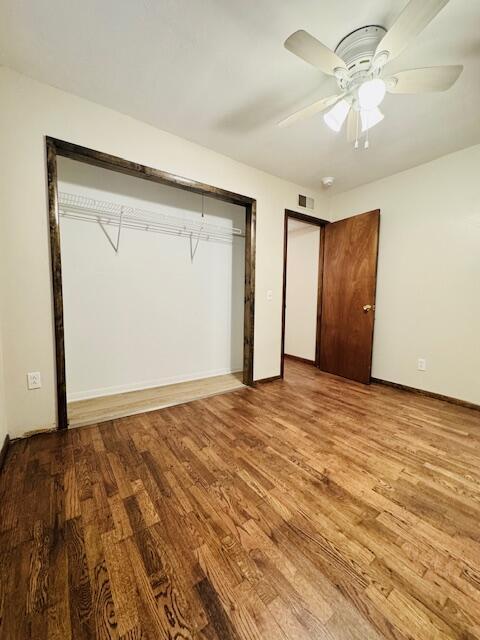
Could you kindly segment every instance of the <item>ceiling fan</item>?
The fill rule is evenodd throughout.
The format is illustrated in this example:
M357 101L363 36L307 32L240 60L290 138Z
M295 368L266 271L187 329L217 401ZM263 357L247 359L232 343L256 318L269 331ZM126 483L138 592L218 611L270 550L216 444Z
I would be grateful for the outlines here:
M347 119L347 139L358 147L360 137L365 136L364 146L368 149L368 130L380 122L384 117L379 107L387 92L409 94L444 91L450 88L459 77L463 69L462 65L441 66L400 71L392 75L384 74L385 66L401 54L413 38L419 34L450 0L410 0L389 31L378 25L370 25L357 29L343 38L333 51L304 30L295 31L284 43L285 48L327 74L335 77L339 88L339 93L321 99L287 117L277 124L285 126L328 109L324 116L324 121L332 130L339 132Z

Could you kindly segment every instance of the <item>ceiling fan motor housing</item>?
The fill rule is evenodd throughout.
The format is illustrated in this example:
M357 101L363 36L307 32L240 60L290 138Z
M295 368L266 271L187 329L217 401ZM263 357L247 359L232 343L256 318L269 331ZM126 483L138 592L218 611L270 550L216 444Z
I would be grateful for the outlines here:
M349 73L349 80L343 76L337 77L338 84L342 90L347 88L353 78L359 74L363 76L369 72L371 73L371 63L377 46L386 33L386 29L378 25L369 25L357 29L346 36L340 41L334 52L344 61Z

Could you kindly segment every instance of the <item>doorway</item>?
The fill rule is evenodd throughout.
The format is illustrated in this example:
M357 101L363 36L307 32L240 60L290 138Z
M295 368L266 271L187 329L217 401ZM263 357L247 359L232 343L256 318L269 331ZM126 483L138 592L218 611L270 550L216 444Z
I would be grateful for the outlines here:
M380 216L380 210L374 210L330 223L307 215L285 210L284 229L284 260L281 357L281 377L284 378L284 357L290 357L314 365L323 371L349 379L368 384L371 379ZM289 258L296 261L289 275ZM312 315L316 307L316 320Z
M285 209L284 228L284 264L283 287L282 328L281 357L281 377L284 377L284 362L286 357L298 360L315 366L319 365L319 331L321 319L323 271L323 251L325 226L329 222L304 214Z

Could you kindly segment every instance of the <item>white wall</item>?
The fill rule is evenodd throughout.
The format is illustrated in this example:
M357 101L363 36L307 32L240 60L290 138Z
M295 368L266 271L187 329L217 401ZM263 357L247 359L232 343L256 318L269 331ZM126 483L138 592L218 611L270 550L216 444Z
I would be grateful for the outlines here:
M338 219L377 208L381 209L377 296L372 376L480 404L480 146L475 146L412 169L335 196L331 200L331 218ZM427 358L427 372L417 371L417 358Z
M32 80L6 68L0 68L0 143L2 148L0 171L0 214L3 219L0 240L0 267L5 276L4 307L2 326L6 388L7 422L11 436L17 436L34 429L54 426L56 419L55 376L50 263L47 216L44 136L49 135L246 195L257 199L257 241L254 378L258 379L278 375L280 367L281 314L283 261L283 213L285 208L296 209L298 193L306 193L315 197L316 206L315 215L326 218L327 202L325 196L308 190L232 160L224 156L93 103ZM43 386L39 390L27 391L25 374L29 371L41 371ZM272 301L267 300L267 289L273 292Z
M318 279L318 266L320 243L320 228L300 221L289 219L288 226L287 271L286 302L285 337L285 353L310 360L315 360L317 313Z
M192 260L189 238L128 229L122 229L119 252L115 253L99 225L62 217L60 221L61 235L67 391L68 399L74 400L240 371L243 365L244 264L245 239L237 236L231 244L200 240ZM202 212L202 199L200 195L66 159L60 158L58 163L59 191L120 204L198 222ZM245 230L245 208L205 197L204 210L206 223ZM115 229L110 229L111 237L115 237Z

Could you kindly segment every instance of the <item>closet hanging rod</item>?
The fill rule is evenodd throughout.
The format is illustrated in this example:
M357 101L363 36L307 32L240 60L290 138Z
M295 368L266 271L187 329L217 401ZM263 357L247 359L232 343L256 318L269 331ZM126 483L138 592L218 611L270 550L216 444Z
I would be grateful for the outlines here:
M59 210L60 216L87 222L92 222L128 228L186 237L193 235L203 240L209 240L231 242L234 237L246 237L241 229L214 224L209 222L186 219L162 213L157 213L115 203L93 199L75 194L59 192Z

